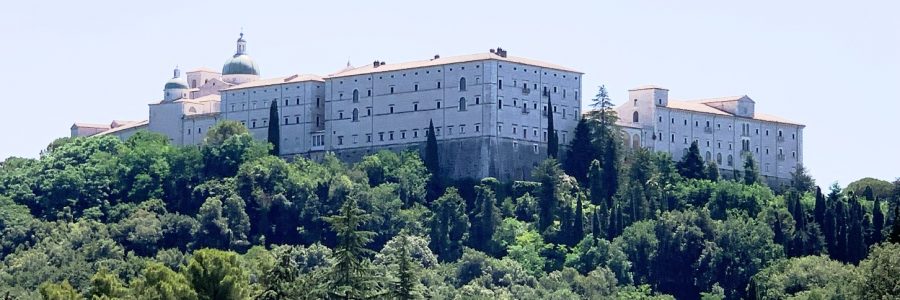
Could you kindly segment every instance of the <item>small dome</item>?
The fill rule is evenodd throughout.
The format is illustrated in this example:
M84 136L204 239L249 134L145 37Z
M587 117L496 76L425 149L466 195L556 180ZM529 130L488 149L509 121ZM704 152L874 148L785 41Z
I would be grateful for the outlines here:
M237 54L228 60L223 67L222 71L222 75L259 75L258 67L250 56L246 54Z
M181 77L180 70L176 67L173 72L173 78L167 81L164 88L165 90L174 89L189 89L190 87L185 77Z
M184 78L173 78L168 81L167 81L165 85L165 89L189 89L188 81Z

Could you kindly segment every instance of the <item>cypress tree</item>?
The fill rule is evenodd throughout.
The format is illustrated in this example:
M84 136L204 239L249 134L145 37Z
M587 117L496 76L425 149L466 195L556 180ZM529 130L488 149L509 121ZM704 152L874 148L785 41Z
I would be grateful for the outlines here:
M278 108L277 100L272 100L270 107L270 111L268 127L268 142L273 146L271 150L271 154L276 156L280 155L280 128Z
M426 194L429 201L433 200L440 196L443 190L438 147L432 119L431 121L430 119L428 132L426 134L426 143L424 159L424 165L431 175L431 177L428 182Z
M866 186L864 189L863 193L863 197L866 199L870 200L874 200L875 198L874 192L871 186Z
M493 253L495 247L493 247L493 235L500 222L501 218L498 208L496 206L496 199L495 192L490 183L496 181L492 178L485 178L480 185L475 187L476 193L476 199L475 199L471 230L469 241L472 248L489 253Z
M604 237L603 231L606 225L604 221L605 219L605 208L596 207L593 214L592 219L592 226L591 230L592 236L595 240L597 240Z
M582 197L577 197L577 199L575 211L574 222L573 237L574 243L578 243L583 239L585 235L584 230L584 219L583 204Z
M884 227L885 223L885 217L883 212L881 208L881 203L880 199L876 198L873 205L872 220L872 240L873 244L879 243L884 239L883 232Z
M856 264L865 257L867 247L865 241L862 221L864 214L862 207L858 199L854 198L850 200L850 207L848 231L847 249L848 259L849 262Z
M557 235L557 239L558 243L568 246L572 246L576 243L574 240L574 214L571 207L569 205L565 205L560 208L560 229Z
M775 223L773 224L774 242L784 246L784 249L789 249L784 232L782 221L776 212Z
M759 182L759 172L755 161L752 156L753 155L748 154L745 158L744 166L744 174L743 178L744 184L751 185Z
M824 222L826 210L826 201L824 196L821 191L821 188L817 186L815 196L815 209L814 213L815 215L815 220L823 229L825 225Z
M828 252L831 257L836 259L838 254L837 239L837 215L836 210L837 206L837 202L831 202L827 208L825 213L822 227L823 235L825 239Z
M892 228L891 232L888 239L892 243L900 243L900 206L895 206L894 213Z
M589 124L586 118L581 118L575 128L574 133L574 137L570 143L563 163L563 167L566 173L576 178L581 183L587 185L589 168L592 167L592 161L595 156L595 150L592 144Z
M462 255L463 243L465 235L468 231L470 225L468 217L466 214L466 206L465 202L459 195L457 189L449 186L444 195L437 199L433 204L434 213L431 220L431 226L429 234L431 239L430 243L430 247L441 261L454 261Z
M848 217L849 215L848 210L844 201L838 201L835 205L835 220L836 228L835 243L836 251L832 254L834 258L843 262L849 262L848 249L849 226Z
M605 200L603 191L602 174L602 168L600 162L597 160L593 160L590 164L590 169L588 178L589 182L590 201L592 205L598 206L602 204L607 204L606 200ZM607 209L610 205L606 205Z
M711 160L707 163L705 171L706 179L708 179L712 181L718 181L720 177L719 169L717 165L714 161Z
M538 200L538 231L542 233L553 224L558 209L557 206L558 202L557 193L557 184L559 180L560 173L557 162L551 158L541 163L534 172L535 176L541 184L540 193Z
M691 179L703 179L707 177L704 174L704 163L699 151L698 143L694 140L691 144L687 152L677 164L677 168L679 172L683 177Z
M554 124L554 113L551 98L548 90L547 112L548 118L547 125L548 135L547 139L548 157L553 159L557 159L558 157L559 148L558 139L556 135Z

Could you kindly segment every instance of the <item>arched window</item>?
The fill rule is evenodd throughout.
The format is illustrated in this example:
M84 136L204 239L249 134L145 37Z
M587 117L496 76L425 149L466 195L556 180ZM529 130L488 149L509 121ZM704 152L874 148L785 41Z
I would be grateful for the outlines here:
M729 167L733 166L733 157L732 155L728 155L727 160L727 164Z
M722 157L721 153L719 153L717 154L717 158L716 160L718 165L721 165L722 163Z
M639 122L639 114L636 110L633 114L633 122L635 123Z
M638 106L638 99L634 99L633 102L633 106L636 107Z
M358 103L359 101L359 91L356 89L354 89L353 92L352 99L354 103Z
M459 111L464 111L466 110L467 102L465 98L463 97L462 96L459 100Z
M641 147L641 143L640 138L636 133L632 138L632 147L635 149L637 149Z
M354 108L352 112L352 121L354 122L358 122L359 116L359 112L357 108Z
M706 151L705 156L705 160L708 161L711 159L711 153L708 151Z
M459 91L466 91L466 79L465 77L461 77L459 83Z

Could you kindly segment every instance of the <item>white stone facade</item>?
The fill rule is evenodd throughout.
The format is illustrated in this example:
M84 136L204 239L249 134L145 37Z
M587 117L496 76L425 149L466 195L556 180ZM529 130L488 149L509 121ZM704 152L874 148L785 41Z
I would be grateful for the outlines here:
M715 161L725 176L733 176L734 172L743 170L744 156L751 154L758 164L760 174L773 183L789 179L798 164L802 164L803 124L756 112L754 101L747 96L727 97L688 101L668 100L668 89L652 86L645 86L629 90L629 100L616 108L620 119L619 124L624 130L626 143L631 148L642 147L671 154L674 160L678 160L684 155L692 142L697 141L701 154L706 161Z
M534 166L546 157L548 112L552 112L560 144L563 148L569 143L581 114L581 72L553 64L511 56L500 48L484 53L390 64L378 61L361 67L347 67L331 75L295 75L260 80L258 68L246 52L246 40L238 38L235 56L227 61L221 73L207 69L191 70L184 79L177 70L165 86L163 100L149 104L149 120L108 126L76 123L72 128L72 136L111 134L125 138L142 129L163 134L177 145L196 145L202 143L207 131L220 120L235 120L245 125L256 139L266 140L269 122L276 122L281 126L281 155L320 158L326 152L333 152L343 159L353 160L382 149L398 150L423 148L430 121L434 124L447 174L453 178L494 176L504 180L528 179ZM695 102L668 101L668 90L653 87L630 90L630 101L618 108L628 144L669 152L677 159L693 140L697 140L709 159L716 159L722 169L739 170L743 146L757 158L763 175L785 178L802 158L802 125L754 113L752 99L743 97ZM278 103L279 118L270 121L270 104Z

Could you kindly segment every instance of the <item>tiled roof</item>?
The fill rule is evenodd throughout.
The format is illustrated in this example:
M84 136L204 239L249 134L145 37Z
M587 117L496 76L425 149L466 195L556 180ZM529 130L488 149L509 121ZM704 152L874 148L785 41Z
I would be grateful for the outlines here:
M126 130L141 127L145 127L149 124L149 120L142 120L118 127L98 133L98 134L95 135L98 136L106 135Z
M764 121L781 123L797 125L802 126L806 126L802 124L801 123L782 118L777 116L765 114L757 113L756 114L755 112L754 119Z
M90 128L108 128L110 127L109 124L100 124L82 123L77 122L73 124L73 127Z
M711 114L733 116L732 114L722 111L699 102L692 102L682 101L668 100L668 107L670 108L690 111L707 113Z
M723 97L711 98L692 100L688 100L686 101L701 103L727 102L740 100L740 99L745 97L752 102L754 101L745 95L742 95L740 96L731 96Z
M221 96L217 94L209 94L211 95L206 95L198 98L192 99L180 99L173 102L176 102L200 103L214 101L219 101L221 100Z
M221 90L224 91L241 89L274 85L289 83L292 83L308 81L313 81L324 82L324 80L321 76L309 74L300 75L296 73L295 75L265 79L257 80L234 86Z
M201 67L188 72L186 73L201 72L206 72L219 74L219 71L214 70L207 68Z
M719 115L740 117L724 111L719 110L704 103L730 101L739 99L745 96L740 96L738 97L730 97L714 98L715 99L721 99L715 102L711 99L695 101L682 101L668 100L668 107L674 109L714 114ZM755 112L753 119L763 121L805 126L803 124L776 116ZM721 100L722 99L732 99L730 100Z
M442 57L435 59L396 63L390 63L376 67L372 64L350 69L346 69L334 74L328 76L332 78L366 74L401 70L449 64L486 60L497 60L529 65L569 72L581 73L581 72L562 66L531 59L511 56L503 57L493 53L480 53L475 54L447 57Z

